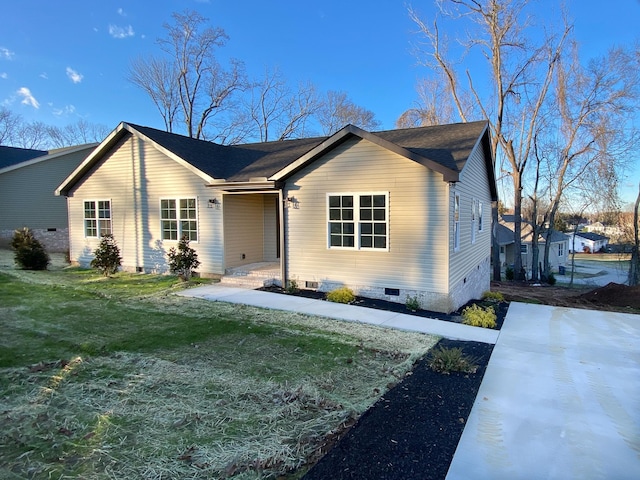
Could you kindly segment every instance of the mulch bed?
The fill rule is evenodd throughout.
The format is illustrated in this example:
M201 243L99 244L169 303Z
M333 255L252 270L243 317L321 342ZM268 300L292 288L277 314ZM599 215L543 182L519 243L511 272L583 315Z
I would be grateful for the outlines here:
M473 358L478 368L475 374L454 373L447 375L433 371L428 366L428 355L417 361L409 375L392 388L352 425L345 425L342 431L329 435L313 459L314 464L302 479L307 480L369 480L374 479L397 480L425 480L445 478L475 399L494 346L483 343L441 339L437 346L462 349L463 353ZM449 314L425 310L411 311L403 304L362 297L357 297L353 305L460 323L462 308ZM324 300L325 293L307 290L288 293L278 287L268 287L260 290ZM494 305L497 316L497 329L502 327L509 305L506 301ZM489 305L484 302L474 301L482 306Z
M442 339L438 344L447 347L460 347L465 354L474 357L479 368L475 374L440 374L427 367L427 357L417 362L411 374L381 397L340 440L302 479L309 480L347 480L366 479L407 480L444 479L446 475L484 375L494 345L475 342L467 342Z

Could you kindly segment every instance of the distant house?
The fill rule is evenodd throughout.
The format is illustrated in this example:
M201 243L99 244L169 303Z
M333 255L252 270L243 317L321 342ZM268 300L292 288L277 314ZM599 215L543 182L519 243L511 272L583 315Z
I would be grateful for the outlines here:
M67 206L65 200L54 195L55 188L84 160L97 144L91 144L48 151L34 150L0 146L0 224L0 245L7 247L16 229L27 227L33 230L37 238L41 240L49 251L68 251L68 223Z
M609 237L593 232L578 232L569 234L570 240L569 246L570 252L574 251L580 253L596 253L605 250L608 244Z
M515 249L513 216L505 216L500 221L497 230L497 238L500 250L500 261L503 268L513 266L516 254ZM549 262L552 272L557 272L561 270L561 267L566 267L568 257L569 237L562 232L552 231L550 239ZM521 249L520 253L523 267L529 275L532 270L533 254L533 229L530 223L526 222L522 222L521 231ZM544 254L546 247L546 231L540 234L538 238L538 245L539 253L538 260L541 264L544 259Z
M122 122L69 177L61 183L56 193L68 197L72 261L87 265L103 233L113 234L121 250L125 270L144 272L166 272L168 251L183 235L189 238L200 259L200 275L223 275L236 267L272 262L278 266L276 283L296 282L299 287L327 291L343 285L352 288L357 294L404 303L409 296L418 296L425 308L449 312L487 291L490 282L491 202L497 200L488 122L467 123L371 133L350 125L329 137L225 146Z

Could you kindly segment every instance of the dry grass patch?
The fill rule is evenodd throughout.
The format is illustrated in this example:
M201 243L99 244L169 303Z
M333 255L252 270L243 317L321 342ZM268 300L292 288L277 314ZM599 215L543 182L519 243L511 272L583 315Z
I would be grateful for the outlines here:
M126 478L296 478L326 435L363 412L410 370L414 361L434 345L435 337L301 315L179 297L172 294L177 287L165 277L119 275L100 283L89 272L62 270L32 276L0 271L0 327L6 334L1 338L0 373L0 478L78 478L89 479Z

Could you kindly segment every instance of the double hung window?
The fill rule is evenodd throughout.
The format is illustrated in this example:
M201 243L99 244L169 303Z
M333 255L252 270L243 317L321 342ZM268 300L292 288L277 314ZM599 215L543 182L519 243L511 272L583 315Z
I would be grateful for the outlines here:
M328 194L328 248L345 248L363 250L367 249L388 250L388 193L351 193L349 194Z
M89 201L84 201L84 221L85 237L100 237L104 235L112 233L111 208L110 200L91 200Z
M160 203L161 231L161 236L162 240L176 241L185 236L191 241L197 241L198 238L196 198L186 198L184 199L162 199Z

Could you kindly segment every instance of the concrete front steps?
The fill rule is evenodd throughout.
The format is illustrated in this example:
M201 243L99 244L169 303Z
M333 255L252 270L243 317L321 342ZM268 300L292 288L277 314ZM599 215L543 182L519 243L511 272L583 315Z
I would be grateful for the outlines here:
M227 269L225 275L220 279L220 284L240 288L255 289L275 285L281 286L280 275L280 265L276 262L260 262Z

